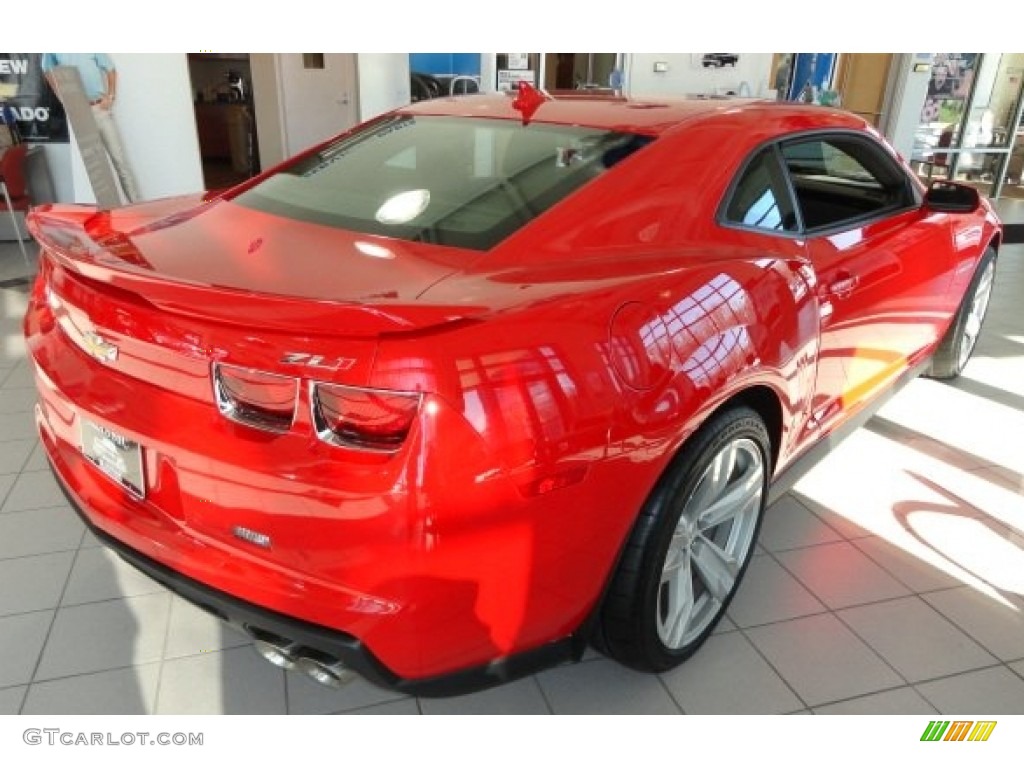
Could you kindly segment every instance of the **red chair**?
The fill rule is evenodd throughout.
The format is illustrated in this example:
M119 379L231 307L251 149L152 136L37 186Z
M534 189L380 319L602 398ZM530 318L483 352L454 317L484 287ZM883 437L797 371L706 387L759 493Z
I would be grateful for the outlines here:
M27 190L24 169L28 146L22 143L8 148L0 158L0 190L3 194L3 198L0 202L0 210L5 208L9 213L19 244L23 256L27 265L31 266L31 262L27 253L18 222L16 212L28 213L31 203Z

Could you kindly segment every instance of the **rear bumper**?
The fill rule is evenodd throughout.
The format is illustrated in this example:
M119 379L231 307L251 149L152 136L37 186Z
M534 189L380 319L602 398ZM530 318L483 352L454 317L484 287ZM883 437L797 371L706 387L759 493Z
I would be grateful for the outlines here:
M216 616L235 628L249 635L254 631L268 633L292 640L305 652L324 654L334 658L376 685L412 695L423 696L450 696L479 690L510 681L547 667L579 659L583 648L583 640L570 637L533 650L455 673L416 679L401 678L388 669L363 643L349 634L297 619L242 600L187 577L133 549L93 524L77 498L67 487L56 470L51 466L61 488L72 507L92 533L131 565L197 607Z
M190 347L165 343L173 318L149 318L127 331L111 332L56 293L48 295L39 281L23 324L39 396L38 428L50 465L81 515L103 540L156 579L241 627L249 625L335 657L378 683L400 690L432 691L436 680L465 680L471 688L502 681L512 674L567 658L567 638L578 635L594 608L636 504L621 501L622 489L640 486L623 481L623 472L645 470L633 461L593 462L584 482L535 496L523 493L494 450L458 410L436 395L426 395L419 420L399 452L382 456L346 452L317 439L308 422L308 387L300 387L296 421L287 433L269 434L226 420L215 407L201 327ZM83 457L81 424L87 421L141 446L144 495L131 494ZM91 326L122 350L116 361L93 359L66 326L73 313L82 327ZM130 364L145 357L160 370L134 370ZM127 302L114 308L130 319L137 310ZM265 537L265 543L241 536L240 531Z

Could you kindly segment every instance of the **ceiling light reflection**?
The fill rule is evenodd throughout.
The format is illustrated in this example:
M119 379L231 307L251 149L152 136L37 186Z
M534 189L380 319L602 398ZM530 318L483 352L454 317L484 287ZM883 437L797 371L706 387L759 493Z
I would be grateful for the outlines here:
M426 189L418 189L398 193L386 200L380 207L375 216L376 220L381 223L395 225L408 223L421 214L428 206L430 202L430 192Z
M357 240L354 244L355 248L363 254L371 257L383 259L394 259L396 256L394 252L384 246Z

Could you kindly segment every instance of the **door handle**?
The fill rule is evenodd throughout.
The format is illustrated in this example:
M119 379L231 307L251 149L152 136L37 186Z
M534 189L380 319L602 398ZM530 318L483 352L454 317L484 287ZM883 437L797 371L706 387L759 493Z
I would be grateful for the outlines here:
M837 279L829 285L829 292L838 297L844 299L849 297L853 292L859 282L858 277L847 272L842 272L837 275Z

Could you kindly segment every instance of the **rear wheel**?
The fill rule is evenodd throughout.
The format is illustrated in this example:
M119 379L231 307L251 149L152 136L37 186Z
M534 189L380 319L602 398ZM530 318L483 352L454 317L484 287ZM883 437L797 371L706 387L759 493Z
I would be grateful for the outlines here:
M769 436L761 418L749 408L739 407L715 416L681 451L659 482L637 520L602 609L600 645L605 652L629 666L647 670L669 669L689 657L712 631L734 595L752 553L766 500L770 465Z
M977 344L987 311L995 276L996 254L992 248L988 248L983 255L954 320L933 356L927 376L940 379L951 379L960 375L968 362Z

